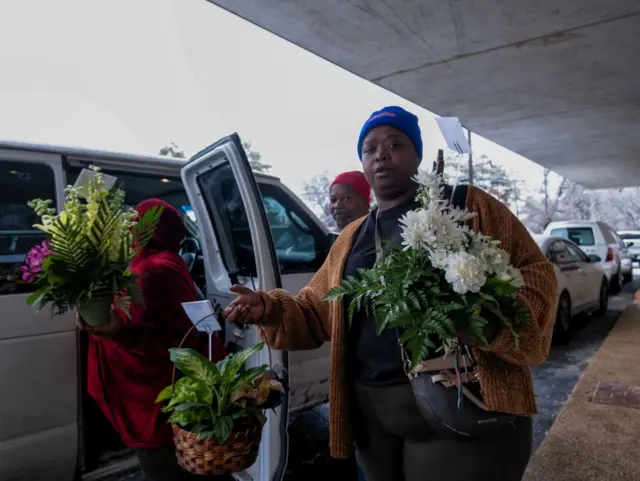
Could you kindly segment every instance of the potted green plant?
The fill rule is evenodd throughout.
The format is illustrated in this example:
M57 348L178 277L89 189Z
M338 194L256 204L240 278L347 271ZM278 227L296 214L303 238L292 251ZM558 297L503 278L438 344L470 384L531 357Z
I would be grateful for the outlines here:
M161 392L157 398L156 403L167 402L162 411L170 414L168 422L172 422L178 462L183 468L195 474L218 475L241 471L252 465L257 457L263 426L266 420L265 410L277 407L282 401L285 392L282 383L272 375L267 365L245 369L246 360L264 347L262 342L248 349L229 355L217 363L213 363L193 349L174 348L170 350L170 357L176 368L184 375Z
M51 206L52 200L36 199L28 203L41 219L41 223L34 226L46 233L46 240L28 253L22 271L23 280L34 284L38 287L27 299L27 304L40 308L51 304L53 315L58 315L76 307L84 322L93 326L107 324L110 318L110 306L114 304L128 314L130 302L143 302L135 277L129 269L129 263L140 249L150 241L161 216L162 208L151 209L138 219L136 210L125 208L125 192L119 187L107 188L100 170L92 167L94 174L88 184L86 199L75 187L66 187L64 209L58 213Z

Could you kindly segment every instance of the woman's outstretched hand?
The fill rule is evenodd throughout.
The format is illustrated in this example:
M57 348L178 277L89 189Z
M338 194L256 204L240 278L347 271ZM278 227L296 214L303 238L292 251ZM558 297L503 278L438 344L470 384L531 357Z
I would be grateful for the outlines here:
M250 289L239 285L235 285L229 290L239 296L226 307L224 311L225 319L229 322L237 324L256 324L264 317L265 311L265 305L260 295Z

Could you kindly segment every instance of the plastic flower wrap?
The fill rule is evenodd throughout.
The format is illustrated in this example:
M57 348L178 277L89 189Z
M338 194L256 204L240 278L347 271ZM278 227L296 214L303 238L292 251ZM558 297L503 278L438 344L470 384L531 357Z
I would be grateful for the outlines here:
M453 351L457 348L459 336L463 335L485 345L488 343L483 330L491 321L510 331L518 343L516 324L529 324L529 314L518 298L518 291L523 285L522 273L510 263L510 255L500 247L499 242L471 229L469 223L477 214L451 205L443 196L444 189L441 176L421 170L414 179L419 185L416 198L420 207L405 214L401 219L401 245L391 247L382 260L371 269L360 269L359 277L346 279L326 296L326 300L349 298L351 302L348 312L350 324L356 311L363 308L375 318L378 334L387 329L397 329L400 341L410 354L412 367L429 358L435 350Z
M50 200L35 199L29 203L41 220L35 227L46 233L48 239L41 244L33 247L26 257L22 272L23 280L36 284L38 289L27 299L27 304L39 307L50 304L54 315L63 313L92 299L103 298L115 303L127 312L132 299L141 302L141 294L138 290L135 278L127 266L136 253L136 248L142 247L150 240L161 214L161 209L153 209L135 221L136 210L125 208L125 193L120 187L106 188L103 176L97 168L92 168L94 174L88 184L86 195L70 185L65 190L64 209L58 213L50 206L54 203Z

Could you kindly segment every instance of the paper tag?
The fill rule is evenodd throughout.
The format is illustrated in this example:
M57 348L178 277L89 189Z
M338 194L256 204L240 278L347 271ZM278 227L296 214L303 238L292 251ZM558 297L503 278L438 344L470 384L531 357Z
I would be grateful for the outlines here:
M468 154L472 153L472 150L468 140L464 133L460 120L456 117L436 117L436 121L445 140L449 148L455 151L459 154Z
M88 188L89 182L97 173L89 169L82 169L74 185L74 188L78 189L80 195L84 197L88 197ZM115 184L117 180L117 177L109 175L102 173L103 178L106 190L110 190Z
M209 333L221 330L221 327L216 318L216 315L210 301L208 300L204 300L202 301L198 301L182 303L183 308L185 312L198 331Z

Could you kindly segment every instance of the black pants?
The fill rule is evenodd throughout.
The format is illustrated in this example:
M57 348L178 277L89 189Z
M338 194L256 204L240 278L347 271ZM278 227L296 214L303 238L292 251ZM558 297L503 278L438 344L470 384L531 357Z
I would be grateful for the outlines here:
M515 422L491 437L475 441L446 439L436 436L419 412L410 386L406 384L392 387L370 387L356 385L356 406L359 410L362 421L363 436L357 436L363 440L357 443L357 455L367 481L520 481L530 457L532 446L532 419L527 417L517 417Z
M225 481L234 479L230 476L201 476L192 474L182 469L177 463L174 445L169 445L155 448L139 449L135 450L140 462L140 467L147 481L203 481L207 479L214 479L217 481Z

